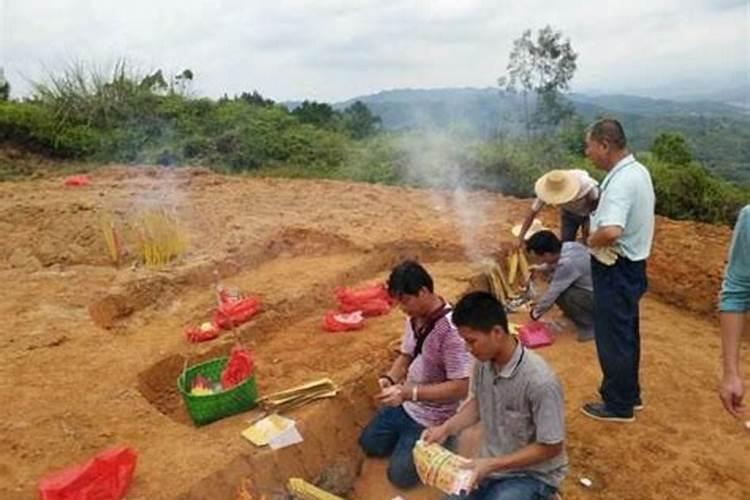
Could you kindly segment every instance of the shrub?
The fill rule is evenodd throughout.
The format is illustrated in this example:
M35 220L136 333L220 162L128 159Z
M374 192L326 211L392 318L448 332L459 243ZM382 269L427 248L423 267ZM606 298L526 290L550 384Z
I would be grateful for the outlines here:
M654 156L658 160L676 165L688 165L692 160L692 155L685 137L679 133L664 132L656 136L652 144L650 149Z
M142 78L120 61L108 73L78 65L35 85L33 99L25 102L0 101L0 141L58 157L90 160L169 164L200 163L228 172L250 172L288 176L323 177L442 188L478 188L498 190L510 195L528 197L534 194L534 183L543 173L556 168L584 168L599 180L604 176L583 157L583 121L573 118L548 135L526 140L508 138L481 142L458 119L451 130L376 134L380 120L359 102L340 112L323 103L306 102L292 112L255 93L229 99L193 98L175 91L159 71ZM638 155L652 172L657 198L657 213L672 217L731 224L738 208L750 198L748 191L717 178L692 159L686 140L677 133L661 133L653 142L651 154ZM0 174L9 178L27 170L0 164ZM735 169L733 165L723 162L724 168Z
M720 179L709 172L701 165L695 162L685 165L676 165L664 162L651 155L643 154L641 159L651 172L656 198L656 213L675 219L688 219L712 223L733 224L741 207L750 200L750 192Z

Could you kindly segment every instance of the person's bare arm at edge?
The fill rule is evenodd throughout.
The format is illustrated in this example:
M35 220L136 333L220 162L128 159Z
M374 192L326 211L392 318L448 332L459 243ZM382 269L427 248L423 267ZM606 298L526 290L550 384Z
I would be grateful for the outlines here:
M743 399L744 395L744 386L740 371L740 342L745 324L745 313L737 312L720 312L720 324L722 347L722 358L723 374L719 389L719 396L725 409L736 418L741 418L744 413Z
M588 245L593 248L608 247L612 246L619 239L623 232L623 227L614 225L613 225L599 227L588 239Z
M465 398L468 392L469 381L468 377L466 378L450 380L443 382L431 384L417 384L417 399L420 401L456 401ZM411 398L414 385L406 384L404 386L407 398Z
M429 428L424 431L422 438L425 442L442 444L449 436L457 434L479 421L479 414L477 400L473 397L467 401L455 415L447 420L442 424L438 426Z

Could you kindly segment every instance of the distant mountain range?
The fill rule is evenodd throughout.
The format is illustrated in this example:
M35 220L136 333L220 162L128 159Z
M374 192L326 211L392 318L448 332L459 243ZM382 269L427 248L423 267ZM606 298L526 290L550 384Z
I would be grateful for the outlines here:
M366 104L374 111L385 110L385 116L381 115L387 128L399 128L413 122L417 117L408 117L409 113L405 113L401 116L392 112L391 108L397 105L403 109L415 108L420 111L423 118L442 112L452 116L466 115L462 110L474 112L478 106L499 116L504 111L520 112L521 96L490 88L479 89L473 88L443 88L441 89L398 89L382 91L375 94L356 97L333 105L337 109L345 108L357 100ZM667 115L674 116L732 116L750 120L750 112L743 107L716 100L689 100L681 101L617 94L593 95L575 93L566 95L574 104L578 112L585 116L601 113L620 113L653 116ZM733 94L730 100L739 101L739 94Z
M598 95L574 93L567 96L579 114L590 122L601 116L614 116L623 123L632 148L636 150L648 149L655 136L664 131L678 131L687 138L695 157L720 176L741 184L750 185L750 108L728 103L737 102L747 105L747 90L740 89L723 95L728 102L713 100L680 101L625 95ZM395 89L357 97L332 105L337 109L342 109L357 101L363 102L382 119L384 127L389 130L432 129L451 129L488 138L494 137L501 131L520 131L523 126L523 101L521 96L503 92L496 88L441 88L437 89ZM291 108L299 103L285 103Z

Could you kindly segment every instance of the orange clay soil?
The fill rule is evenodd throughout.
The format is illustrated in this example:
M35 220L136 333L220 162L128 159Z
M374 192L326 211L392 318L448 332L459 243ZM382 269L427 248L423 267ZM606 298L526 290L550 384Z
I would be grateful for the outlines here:
M5 414L0 435L0 499L35 498L36 481L45 473L82 461L109 445L126 444L138 450L139 460L129 499L194 498L234 498L242 480L249 477L271 498L290 475L322 480L332 489L355 486L348 496L361 499L440 498L436 491L396 492L385 483L383 461L363 461L356 444L358 432L373 414L369 379L389 364L404 321L399 311L369 321L362 331L333 335L319 330L323 313L334 305L332 290L339 285L353 286L385 277L391 266L403 257L419 257L434 275L439 292L451 301L470 288L478 256L497 254L510 237L509 228L521 219L530 202L482 191L455 198L448 192L337 182L223 177L204 170L113 166L94 171L90 187L65 188L59 178L0 184L0 272L1 282L0 393ZM539 351L556 370L565 386L570 473L562 488L567 499L740 498L750 490L750 434L723 412L715 394L719 363L719 345L714 307L730 233L728 228L659 219L649 272L651 291L642 304L642 382L646 407L633 425L604 425L578 414L579 404L595 396L600 375L594 344L577 344L571 331L561 331L555 344ZM185 343L183 326L208 320L214 301L211 284L216 269L226 283L262 297L264 309L253 321L238 329L243 342L254 350L261 395L328 375L343 388L339 397L291 412L306 442L277 452L256 449L238 435L253 413L240 415L197 429L191 425L174 383L184 364L226 354L233 343L229 335L199 346ZM164 269L109 265L99 223L103 213L128 221L150 206L174 209L190 234L189 252ZM551 209L542 215L547 224L556 228L556 213ZM582 476L594 482L588 490L578 483Z

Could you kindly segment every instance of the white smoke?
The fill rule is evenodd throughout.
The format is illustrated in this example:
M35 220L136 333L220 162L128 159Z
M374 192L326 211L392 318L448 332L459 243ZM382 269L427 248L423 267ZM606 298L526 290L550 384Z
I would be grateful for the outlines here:
M405 179L408 183L424 187L429 195L434 209L443 217L453 222L456 228L467 259L478 263L483 257L478 240L482 228L488 221L487 215L490 208L490 201L478 194L467 189L465 166L461 162L469 145L469 141L458 136L452 136L449 132L433 130L402 135L399 149L406 152L407 156Z

